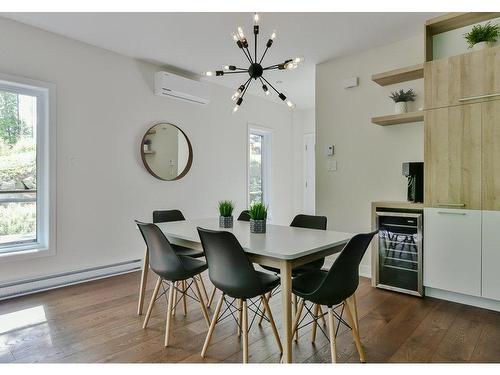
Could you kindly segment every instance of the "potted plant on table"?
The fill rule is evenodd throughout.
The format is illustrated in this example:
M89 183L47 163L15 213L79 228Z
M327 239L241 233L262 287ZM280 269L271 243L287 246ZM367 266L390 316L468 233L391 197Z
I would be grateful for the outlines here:
M267 208L264 204L260 203L255 203L250 206L249 212L250 220L250 233L266 233Z
M473 26L472 30L464 35L465 39L468 44L469 48L475 51L484 49L490 46L497 41L500 34L500 30L499 25L495 24L493 25L489 22L483 25L477 25Z
M416 94L413 90L414 89L410 89L406 91L402 89L398 90L400 91L391 92L390 98L395 102L395 113L398 114L406 113L408 110L407 102L415 100Z
M220 216L219 217L219 226L222 228L232 228L233 226L233 219L232 212L233 214L234 205L232 201L224 200L223 201L219 201L218 207Z

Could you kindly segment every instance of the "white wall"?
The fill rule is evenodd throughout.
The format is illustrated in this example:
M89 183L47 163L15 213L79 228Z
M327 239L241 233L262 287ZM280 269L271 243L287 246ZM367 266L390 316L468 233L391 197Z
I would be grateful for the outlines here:
M294 195L294 207L296 213L302 213L304 210L303 198L304 190L304 151L303 147L304 137L305 134L310 134L315 132L315 108L309 108L311 109L295 110L292 116L293 140L293 148L294 152L293 159L293 174L294 182L293 186L294 190L293 197Z
M0 264L0 282L109 264L142 257L144 245L133 223L134 219L149 220L153 209L180 208L187 218L216 216L216 202L221 199L235 200L237 211L243 209L246 199L246 138L248 122L274 129L272 159L274 174L272 181L271 201L274 222L288 224L294 213L290 186L293 184L291 114L286 106L249 96L237 115L232 115L230 98L233 90L214 85L210 89L211 103L205 107L154 96L152 90L153 74L158 67L8 20L0 18L0 72L56 83L57 90L57 255L50 257ZM174 123L186 132L193 145L194 157L192 169L182 180L170 182L157 180L144 169L140 156L140 142L144 132L153 124L162 121Z
M371 123L370 117L394 113L394 104L388 97L391 90L413 88L419 97L410 110L421 108L423 101L423 80L382 87L371 81L372 74L423 62L423 36L419 36L413 38L344 58L317 65L316 77L316 213L326 215L330 229L352 232L368 231L371 227L370 214L372 201L383 200L406 200L406 181L402 174L402 163L406 161L423 161L423 124L419 123L381 127ZM343 79L358 75L360 86L345 90L342 86ZM327 163L329 159L338 161L337 172L327 172ZM325 154L325 147L331 144L335 145L335 156L328 158ZM362 264L365 271L369 271L370 257L368 252Z

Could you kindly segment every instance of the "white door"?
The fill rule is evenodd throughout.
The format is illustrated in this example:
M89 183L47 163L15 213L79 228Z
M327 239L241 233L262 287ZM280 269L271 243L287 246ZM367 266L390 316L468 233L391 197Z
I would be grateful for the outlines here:
M304 134L304 170L303 177L304 175L304 194L303 201L304 213L309 214L315 214L315 134L314 133L310 134Z
M475 296L481 296L481 210L424 208L424 251L423 255L424 261L424 286Z
M500 234L499 230L500 226L500 211L482 211L482 296L490 299L500 300Z

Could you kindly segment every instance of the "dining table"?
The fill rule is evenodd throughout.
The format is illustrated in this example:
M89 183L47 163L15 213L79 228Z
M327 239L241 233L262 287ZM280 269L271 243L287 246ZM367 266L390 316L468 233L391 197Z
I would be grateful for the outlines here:
M171 243L194 249L202 249L201 241L197 231L197 227L214 230L221 230L228 231L233 233L252 262L262 265L271 266L280 270L281 287L281 300L283 354L282 363L292 363L292 268L340 252L354 234L336 231L311 229L271 224L267 224L266 232L259 234L250 232L249 222L243 221L235 221L232 228L219 228L219 218L205 218L189 220L160 223L156 224ZM143 304L146 283L149 266L149 258L146 250L142 272L138 312L141 313Z

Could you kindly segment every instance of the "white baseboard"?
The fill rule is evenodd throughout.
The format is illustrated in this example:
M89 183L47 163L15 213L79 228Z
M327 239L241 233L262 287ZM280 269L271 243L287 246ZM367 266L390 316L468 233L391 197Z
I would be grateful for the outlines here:
M0 284L0 300L6 299L39 292L94 280L100 279L117 275L136 271L142 268L142 259L136 259L130 261L79 270L57 274L41 277Z
M365 265L361 264L359 268L359 275L364 277L371 278L371 266L369 265Z
M466 295L438 289L427 287L425 287L425 295L428 297L432 297L445 300L459 303L474 306L491 310L500 311L500 301L497 301L485 298Z

